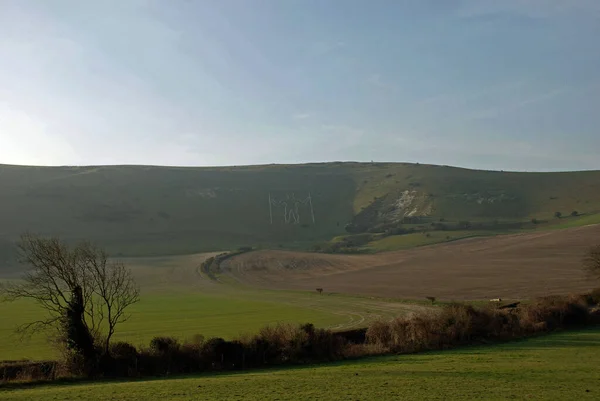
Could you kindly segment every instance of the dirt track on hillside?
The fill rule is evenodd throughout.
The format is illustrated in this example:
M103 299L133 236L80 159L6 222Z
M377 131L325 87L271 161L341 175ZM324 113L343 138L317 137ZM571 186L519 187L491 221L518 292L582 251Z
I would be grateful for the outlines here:
M600 224L572 229L471 239L410 250L370 255L333 255L278 251L259 251L241 255L223 263L224 272L243 283L265 288L313 290L317 288L324 288L326 292L336 292L398 298L422 298L428 296L449 300L504 298L509 299L521 299L550 294L578 292L600 287L600 283L588 280L581 269L581 260L586 250L592 245L600 243Z

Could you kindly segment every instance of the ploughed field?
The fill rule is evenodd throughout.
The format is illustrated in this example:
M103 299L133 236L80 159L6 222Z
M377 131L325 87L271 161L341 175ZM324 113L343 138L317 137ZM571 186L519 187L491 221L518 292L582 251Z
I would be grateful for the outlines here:
M274 289L312 290L323 288L325 292L347 293L389 298L420 299L429 296L447 300L472 300L496 298L513 299L527 299L543 295L585 291L594 287L581 268L583 255L589 247L600 242L600 224L568 229L544 231L531 233L467 239L454 242L402 251L367 255L338 255L266 250L243 254L227 260L221 265L222 275L253 286Z

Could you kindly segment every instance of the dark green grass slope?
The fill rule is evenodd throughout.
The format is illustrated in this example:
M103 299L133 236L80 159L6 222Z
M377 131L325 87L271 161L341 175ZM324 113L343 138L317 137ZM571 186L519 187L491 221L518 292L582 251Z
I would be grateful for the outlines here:
M135 255L184 253L266 243L271 244L323 240L343 231L343 223L352 218L353 181L348 176L320 167L269 167L200 169L123 166L118 167L46 168L0 167L0 218L1 234L5 240L13 239L22 232L28 230L43 234L59 234L67 238L87 238L109 248L112 252ZM292 194L301 199L312 196L316 224L313 225L309 207L303 204L299 207L300 225L284 225L283 208L273 207L273 223L271 225L268 200L269 193L278 200Z
M0 256L10 254L11 244L24 231L60 235L67 239L90 239L107 248L112 254L137 255L178 254L253 245L273 247L302 248L344 233L344 226L354 220L363 220L368 227L407 214L452 220L469 219L473 221L507 220L552 219L555 210L567 215L574 210L583 213L600 212L600 172L544 173L512 173L479 171L437 166L394 163L324 163L304 165L280 165L214 168L187 168L135 166L74 167L38 167L0 166ZM314 225L307 205L299 203L300 224L284 224L283 207L272 208L274 224L270 223L268 193L280 201L293 194L302 201L311 193L316 223ZM397 206L403 198L404 207Z

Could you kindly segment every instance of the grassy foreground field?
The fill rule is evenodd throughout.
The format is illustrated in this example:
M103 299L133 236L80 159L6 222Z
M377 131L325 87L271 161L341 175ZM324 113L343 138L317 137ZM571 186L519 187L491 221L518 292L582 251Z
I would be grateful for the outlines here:
M600 328L578 332L566 332L502 345L473 347L449 351L375 358L328 365L301 367L248 373L205 375L184 378L86 384L52 385L32 388L0 390L0 400L80 400L216 400L380 400L387 399L420 400L476 399L489 400L521 399L542 400L596 400L600 395L600 379L595 366L600 358Z

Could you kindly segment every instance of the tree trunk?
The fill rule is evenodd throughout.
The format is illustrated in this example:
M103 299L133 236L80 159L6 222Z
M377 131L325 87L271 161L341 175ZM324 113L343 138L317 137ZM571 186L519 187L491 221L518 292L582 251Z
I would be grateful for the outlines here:
M97 354L95 348L93 338L88 328L85 323L84 318L85 307L81 287L77 286L73 291L72 297L67 308L65 325L67 336L67 347L83 358L84 363L85 373L90 376L94 374Z

